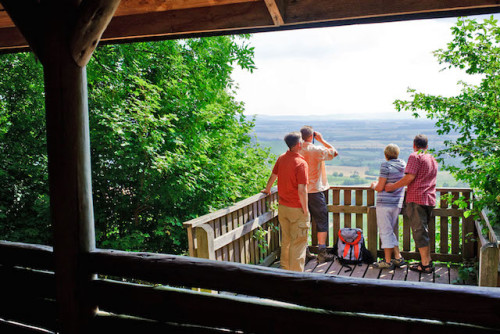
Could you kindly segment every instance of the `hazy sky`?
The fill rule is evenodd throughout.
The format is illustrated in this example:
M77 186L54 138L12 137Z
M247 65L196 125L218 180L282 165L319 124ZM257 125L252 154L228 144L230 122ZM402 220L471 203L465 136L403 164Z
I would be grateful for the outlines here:
M459 90L456 83L467 78L462 72L451 70L440 71L444 66L438 63L432 52L440 48L445 48L452 37L450 29L456 22L456 18L450 19L426 20L315 29L306 29L282 32L260 33L252 35L250 44L255 47L255 61L257 68L252 74L246 71L236 70L233 77L239 87L237 98L245 103L246 114L287 115L323 115L334 114L341 118L378 117L408 117L409 113L398 115L393 106L394 99L409 97L406 92L409 87L432 94L449 95L457 94Z

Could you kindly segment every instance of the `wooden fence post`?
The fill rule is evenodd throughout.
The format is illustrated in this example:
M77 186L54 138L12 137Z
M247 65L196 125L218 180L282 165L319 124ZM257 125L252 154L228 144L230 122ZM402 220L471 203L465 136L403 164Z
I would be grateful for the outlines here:
M472 216L462 219L462 254L465 259L471 259L475 257L474 245L474 241L471 241L474 239L475 225L474 220Z
M212 227L208 224L204 224L196 227L197 252L197 257L202 258L210 259L211 260L215 260L214 237L214 231Z
M484 244L480 249L479 260L479 286L497 287L498 281L499 250L499 249L496 243L490 243L492 242Z
M368 231L367 236L367 243L368 247L367 248L374 257L376 260L377 256L377 241L378 237L377 232L376 209L374 206L368 208L367 217L367 227Z

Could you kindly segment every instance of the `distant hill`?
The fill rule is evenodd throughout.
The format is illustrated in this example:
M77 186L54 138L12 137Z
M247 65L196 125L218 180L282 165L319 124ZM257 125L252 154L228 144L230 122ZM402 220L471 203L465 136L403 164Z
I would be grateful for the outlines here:
M260 145L270 147L272 153L278 155L286 151L286 146L283 141L283 136L292 131L298 131L303 125L309 125L322 134L326 140L336 147L340 155L326 165L333 166L339 166L339 171L329 168L336 174L342 173L340 166L359 167L366 167L356 173L360 175L378 175L380 163L384 161L383 151L386 145L390 143L397 144L400 148L400 158L406 160L412 151L413 138L420 133L427 135L429 139L429 148L438 149L442 148L445 140L455 138L455 134L443 136L439 135L433 121L425 119L397 119L393 120L387 119L337 119L333 116L267 116L257 115L254 132ZM442 185L449 186L455 186L462 185L457 183L446 173L441 173ZM368 176L359 182L363 184L369 183L373 178ZM347 183L352 184L355 177L351 174L342 176L351 178ZM337 179L336 184L343 181Z

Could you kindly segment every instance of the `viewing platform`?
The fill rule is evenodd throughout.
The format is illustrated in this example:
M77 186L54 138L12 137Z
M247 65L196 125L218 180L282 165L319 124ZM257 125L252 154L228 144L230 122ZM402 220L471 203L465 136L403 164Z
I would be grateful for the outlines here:
M478 232L482 223L486 228L489 224L484 216L482 222L474 220L472 216L465 218L462 213L467 209L460 209L455 205L449 205L446 197L450 196L455 200L462 197L470 204L473 194L470 188L437 188L437 205L434 211L432 220L429 225L431 255L435 263L435 273L427 274L410 271L407 265L393 270L378 269L371 265L356 266L353 271L346 271L337 260L321 264L314 260L308 261L304 272L350 277L386 280L450 284L463 284L458 275L460 264L479 258L480 267L477 279L481 286L498 286L498 247L492 247L499 244L494 233L489 233L487 237ZM216 260L277 267L280 249L280 238L277 217L277 190L273 189L270 195L258 194L229 207L183 223L188 232L190 256ZM329 237L326 245L332 247L340 227L356 227L362 229L368 249L375 256L382 257L383 253L377 231L375 201L376 192L368 187L358 187L334 186L325 192L328 204L329 218ZM408 261L421 259L411 237L410 226L405 217L401 214L399 230L401 254ZM310 250L317 253L315 224L311 224L310 239Z

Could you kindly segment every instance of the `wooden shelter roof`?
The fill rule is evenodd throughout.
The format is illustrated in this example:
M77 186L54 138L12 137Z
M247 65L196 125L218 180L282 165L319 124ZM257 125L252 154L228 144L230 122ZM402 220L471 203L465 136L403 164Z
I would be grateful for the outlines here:
M406 20L424 18L435 18L500 12L500 1L494 0L357 0L121 0L119 5L109 25L102 36L101 42L110 43L145 40L181 38L186 37L282 30L304 28ZM0 5L0 52L6 53L27 50L28 44L4 8ZM42 6L52 0L32 0ZM43 16L43 12L33 14ZM80 3L93 1L84 0Z

